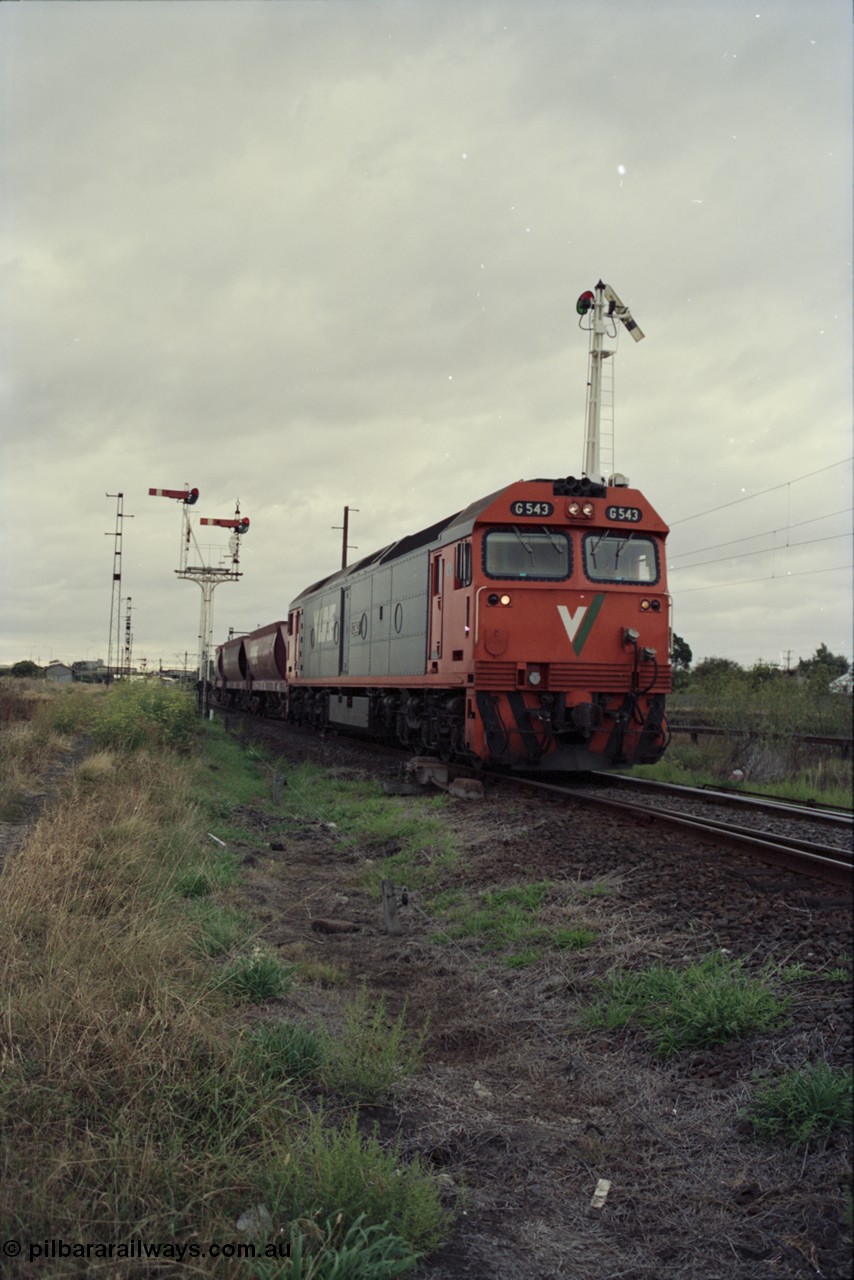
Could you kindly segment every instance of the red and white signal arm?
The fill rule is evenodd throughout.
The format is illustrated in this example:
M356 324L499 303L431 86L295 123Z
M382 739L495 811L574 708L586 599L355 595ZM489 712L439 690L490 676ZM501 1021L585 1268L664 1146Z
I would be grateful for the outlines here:
M203 525L209 525L233 529L238 533L244 533L249 529L250 521L248 517L230 518L201 518L199 523Z
M199 495L199 489L195 488L180 490L153 488L148 489L149 496L162 496L181 501L188 505L193 505L198 501Z

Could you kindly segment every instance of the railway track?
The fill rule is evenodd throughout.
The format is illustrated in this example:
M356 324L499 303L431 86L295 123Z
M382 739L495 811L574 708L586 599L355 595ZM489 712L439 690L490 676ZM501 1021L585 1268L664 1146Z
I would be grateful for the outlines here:
M719 847L745 853L761 861L850 890L852 883L852 814L766 798L652 782L623 775L597 774L584 783L548 782L513 774L488 774L458 765L442 766L438 759L434 763L437 770L447 769L452 777L468 776L495 786L515 787L557 803L576 804L613 811L631 819L679 829L707 839ZM394 760L404 759L401 750L367 740L358 740L359 750ZM242 713L221 713L226 719L243 718ZM293 732L292 726L281 726L287 732ZM264 720L266 726L279 722ZM630 793L620 798L619 791Z
M848 889L852 887L852 815L805 806L686 787L602 774L597 776L593 785L559 785L521 778L517 783L552 799L597 807L705 836L719 846L750 854L762 861ZM616 794L621 790L632 793L622 799Z

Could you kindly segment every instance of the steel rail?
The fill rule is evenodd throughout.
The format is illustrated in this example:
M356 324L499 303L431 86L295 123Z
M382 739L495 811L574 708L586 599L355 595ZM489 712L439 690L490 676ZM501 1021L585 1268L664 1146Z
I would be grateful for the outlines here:
M614 788L622 786L638 791L645 791L651 794L667 794L694 799L705 804L719 803L757 812L765 812L782 816L802 817L807 820L845 828L854 828L854 814L845 810L817 807L788 800L765 796L746 795L740 792L706 786L699 788L690 787L684 784L668 783L621 774L614 774L597 771L592 775L598 783Z
M562 802L574 801L590 807L608 809L634 819L643 818L650 823L661 823L706 837L727 848L758 855L760 859L850 890L852 882L852 856L846 851L796 839L739 827L716 820L619 800L529 779L514 778L510 780L522 789L533 790Z

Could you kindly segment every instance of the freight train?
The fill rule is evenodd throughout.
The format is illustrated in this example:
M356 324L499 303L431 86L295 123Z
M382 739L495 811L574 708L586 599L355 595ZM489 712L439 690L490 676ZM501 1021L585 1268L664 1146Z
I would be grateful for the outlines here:
M665 697L670 687L670 600L666 583L665 542L668 528L641 492L616 475L605 483L571 477L516 482L415 534L407 535L305 589L289 606L287 617L218 647L212 693L214 702L322 729L331 728L378 736L441 759L519 770L582 771L656 762L667 745Z

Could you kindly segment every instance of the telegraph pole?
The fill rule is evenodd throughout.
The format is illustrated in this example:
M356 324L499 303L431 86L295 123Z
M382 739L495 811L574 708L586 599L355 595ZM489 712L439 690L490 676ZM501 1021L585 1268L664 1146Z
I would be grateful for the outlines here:
M104 536L112 536L114 541L112 587L108 641L107 671L109 679L114 674L118 676L121 648L121 595L122 573L122 538L123 532L122 523L124 518L135 518L125 514L123 508L123 492L115 494L105 494L106 498L116 498L116 519L114 532L106 532ZM113 656L115 652L116 672L113 673ZM113 646L114 639L114 623L115 625L115 650Z

